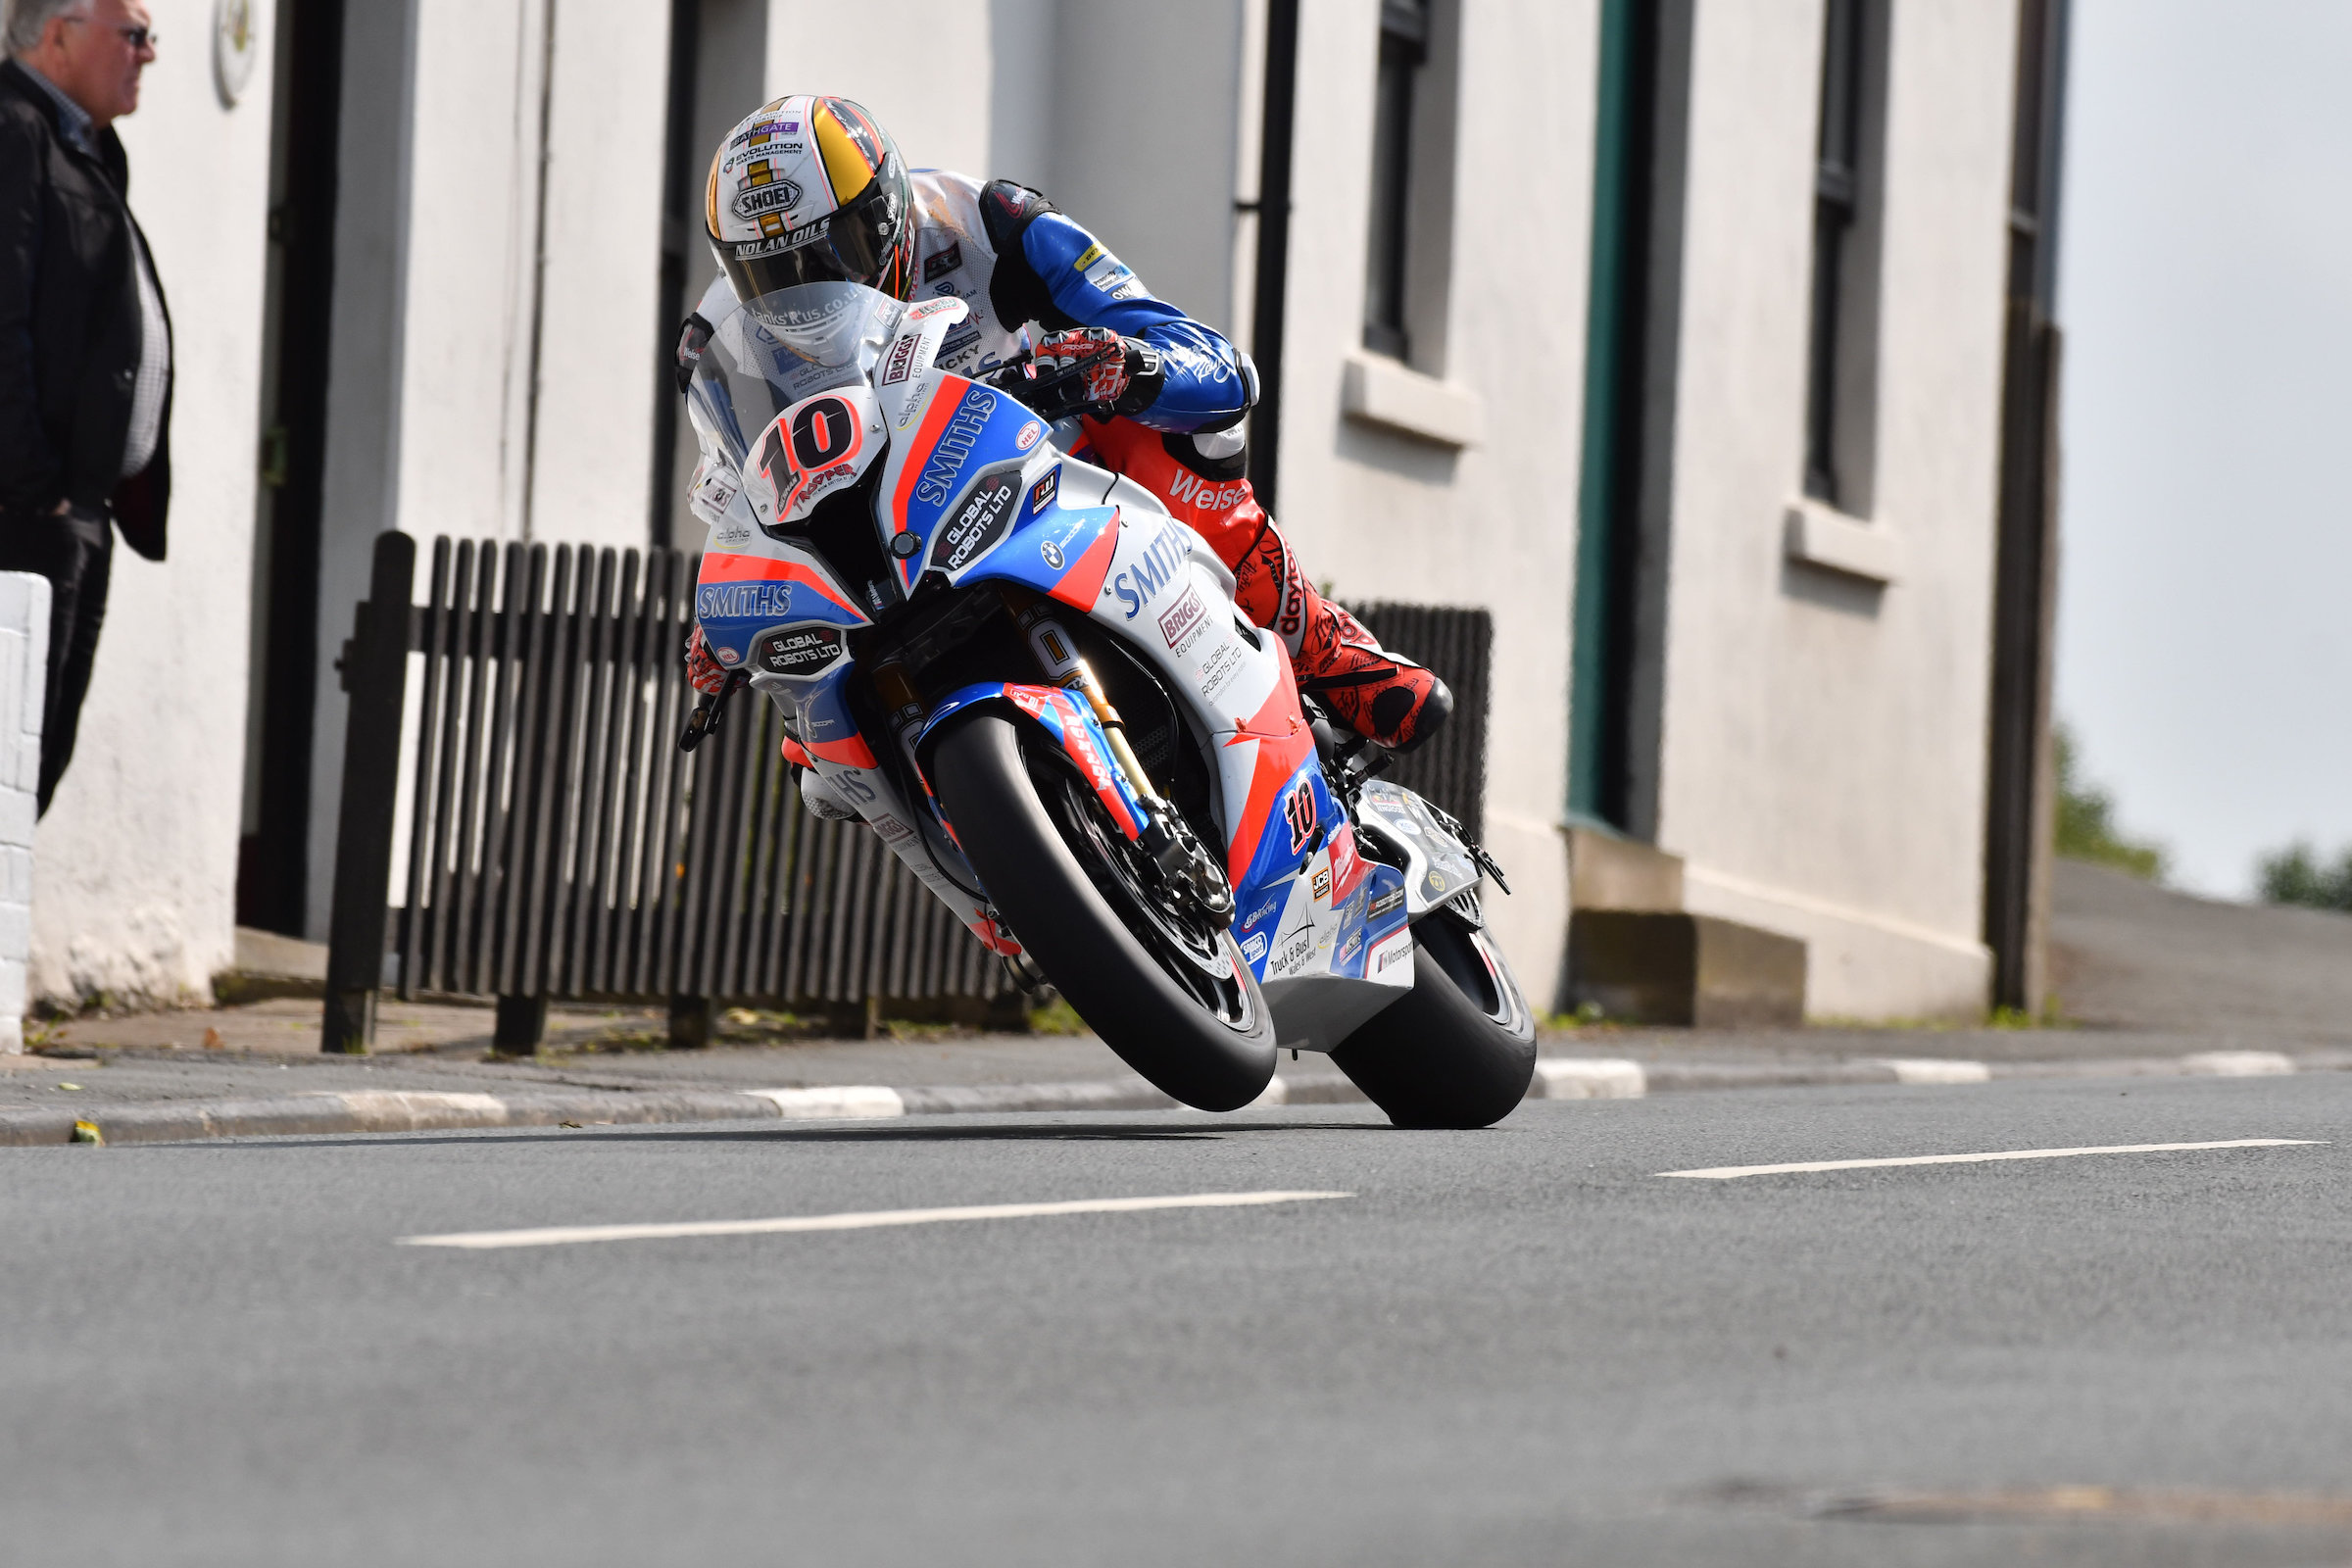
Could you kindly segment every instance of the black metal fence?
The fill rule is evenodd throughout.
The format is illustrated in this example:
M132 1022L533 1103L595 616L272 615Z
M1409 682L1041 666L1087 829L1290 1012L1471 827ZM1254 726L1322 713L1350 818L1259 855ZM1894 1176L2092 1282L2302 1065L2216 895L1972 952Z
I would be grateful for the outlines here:
M1385 647L1422 662L1447 684L1456 705L1451 719L1428 744L1392 761L1383 775L1418 793L1455 815L1475 839L1483 834L1483 807L1491 685L1492 616L1482 610L1379 602L1349 608Z
M780 755L780 717L766 702L736 702L721 732L689 757L674 744L693 700L681 664L699 559L686 553L434 541L423 604L412 604L416 541L388 532L378 538L369 599L359 607L342 669L351 700L336 858L324 1040L327 1050L366 1049L379 992L498 996L501 1045L535 1044L549 998L669 1002L675 1019L707 1019L713 998L789 1006L863 1004L874 999L996 998L1006 986L1001 966L870 832L802 811ZM1448 730L1391 771L1477 827L1482 790L1490 623L1486 612L1376 604L1359 612L1377 635L1435 667L1457 694ZM405 820L402 901L392 904L395 849Z

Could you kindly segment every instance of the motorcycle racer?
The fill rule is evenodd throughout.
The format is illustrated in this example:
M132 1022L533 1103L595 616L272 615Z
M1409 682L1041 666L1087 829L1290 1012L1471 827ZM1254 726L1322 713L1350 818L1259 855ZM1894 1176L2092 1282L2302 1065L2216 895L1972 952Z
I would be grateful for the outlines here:
M858 105L838 96L791 95L765 105L739 122L713 156L706 197L707 236L737 301L806 282L852 280L901 298L956 296L971 313L945 339L937 365L972 376L997 368L1028 342L1034 406L1049 416L1080 414L1090 449L1077 454L1145 486L1206 540L1235 574L1239 607L1286 644L1299 684L1364 736L1399 752L1423 743L1451 711L1451 694L1429 669L1383 649L1359 620L1316 591L1248 480L1244 420L1256 401L1255 367L1220 334L1158 298L1111 251L1040 193L1010 181L906 168L893 140ZM725 676L696 631L688 646L689 676L699 691L716 692ZM687 368L710 327L698 314L679 348ZM705 468L727 460L705 443Z

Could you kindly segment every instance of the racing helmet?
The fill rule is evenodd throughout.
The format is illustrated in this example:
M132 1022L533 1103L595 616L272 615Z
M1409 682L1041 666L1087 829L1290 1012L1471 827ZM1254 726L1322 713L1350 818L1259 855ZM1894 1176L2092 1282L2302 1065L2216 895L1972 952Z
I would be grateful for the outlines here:
M741 302L799 283L854 281L905 300L912 295L915 241L911 192L904 161L886 132L857 104L841 97L793 94L765 105L738 123L714 155L708 181L707 229L711 248Z

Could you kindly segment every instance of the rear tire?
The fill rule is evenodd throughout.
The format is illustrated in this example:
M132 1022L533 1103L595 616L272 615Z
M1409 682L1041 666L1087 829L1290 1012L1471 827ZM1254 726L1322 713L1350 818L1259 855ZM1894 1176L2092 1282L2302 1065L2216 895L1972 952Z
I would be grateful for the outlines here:
M1236 1109L1258 1098L1272 1078L1275 1058L1274 1023L1256 982L1228 931L1196 934L1186 943L1172 917L1143 908L1122 867L1109 861L1119 852L1082 791L1066 791L1058 759L1043 758L1034 778L1013 721L983 710L945 732L932 752L932 782L967 858L1004 919L1061 995L1118 1055L1156 1087L1188 1105L1215 1112Z
M1507 964L1485 937L1443 911L1430 913L1414 926L1415 977L1412 990L1354 1031L1331 1058L1398 1127L1466 1129L1486 1127L1503 1118L1525 1098L1538 1056L1533 1019Z

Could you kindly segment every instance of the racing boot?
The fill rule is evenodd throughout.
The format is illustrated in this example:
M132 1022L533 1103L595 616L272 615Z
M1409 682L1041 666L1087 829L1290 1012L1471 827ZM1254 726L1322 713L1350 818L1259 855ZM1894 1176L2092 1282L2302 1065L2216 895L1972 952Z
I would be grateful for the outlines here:
M1268 517L1233 568L1237 579L1236 601L1252 621L1277 633L1289 650L1301 691L1314 695L1360 735L1399 754L1421 745L1443 725L1452 709L1451 693L1430 669L1386 650L1350 612L1327 600L1307 581L1279 528Z

